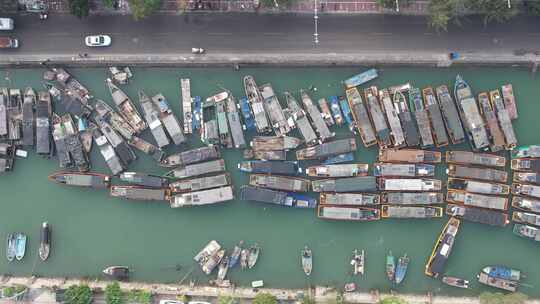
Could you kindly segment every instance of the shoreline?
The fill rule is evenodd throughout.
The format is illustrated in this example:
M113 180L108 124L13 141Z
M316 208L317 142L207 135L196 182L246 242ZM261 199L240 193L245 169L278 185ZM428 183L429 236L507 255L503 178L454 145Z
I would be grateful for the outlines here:
M112 65L123 65L153 67L213 67L252 66L287 67L334 67L375 65L380 66L411 66L434 67L469 66L512 66L529 67L534 73L540 64L540 56L531 54L520 55L510 54L466 53L459 53L459 59L449 60L447 52L417 52L413 53L401 52L386 53L382 50L381 52L358 53L284 53L280 54L262 53L240 54L217 54L209 53L201 55L185 54L102 54L92 54L87 57L81 57L77 54L56 54L28 55L12 53L6 53L0 60L0 68L30 68L43 67L49 65L60 65L68 67L100 67Z
M230 296L237 299L246 300L251 300L260 292L269 293L284 301L296 301L299 294L311 295L317 303L326 303L335 300L338 294L335 288L318 286L310 290L302 289L263 288L257 289L246 287L236 287L224 288L209 286L196 286L172 284L133 282L119 282L120 287L124 290L142 289L151 292L155 297L173 299L178 295L185 295L196 298L203 297L215 298L219 296ZM343 294L343 298L346 303L375 304L381 299L395 295L405 300L410 304L480 304L478 297L442 296L426 294L398 294L355 292ZM46 277L41 278L35 277L18 277L0 276L0 287L23 285L28 287L30 291L34 290L41 291L48 290L53 294L55 289L67 289L70 285L86 284L93 290L105 290L106 285L113 281L93 280ZM540 304L540 299L528 299L526 304ZM0 304L9 301L0 299Z

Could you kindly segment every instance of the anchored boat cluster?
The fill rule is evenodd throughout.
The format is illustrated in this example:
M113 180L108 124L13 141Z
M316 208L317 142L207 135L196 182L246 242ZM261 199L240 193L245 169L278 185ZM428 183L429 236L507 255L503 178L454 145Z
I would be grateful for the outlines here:
M514 194L511 205L520 210L513 213L514 233L539 242L540 200L540 146L515 148L518 142L511 122L518 117L512 84L474 96L471 88L459 74L456 79L452 97L447 86L417 88L408 83L381 89L371 85L361 90L360 86L379 76L374 68L343 81L345 96L332 96L313 101L308 90L300 90L299 100L290 92L283 93L287 107L283 107L271 84L257 85L253 76L242 77L246 96L238 99L226 89L205 99L191 95L190 79L180 78L182 122L177 119L164 95L147 96L143 90L138 92L139 108L119 86L134 76L128 68L114 68L109 69L111 77L106 81L115 107L92 97L87 89L64 69L56 68L46 71L47 90L36 93L28 87L22 95L19 89L0 89L0 136L6 139L0 145L2 171L11 170L16 155L25 155L17 148L35 146L37 154L56 155L61 169L77 169L50 174L50 179L62 184L99 188L110 188L110 195L124 199L168 201L171 207L198 206L234 200L234 191L219 148L243 149L245 160L238 164L239 170L249 173L249 184L239 187L239 199L299 208L316 208L318 218L331 220L376 221L385 218L429 219L442 217L445 211L451 217L441 233L426 264L425 273L450 285L468 289L468 280L444 275L444 266L449 257L462 220L497 226L508 225L509 193ZM216 241L211 241L195 258L207 275L219 267L217 285L231 285L225 278L228 269L238 263L251 269L256 263L260 248L257 244L245 249L238 243L229 257ZM487 266L477 277L481 283L514 291L520 278L516 271L503 266ZM336 139L331 127L344 125L359 137L365 147L379 145L378 162L371 164L354 163L354 153L358 148L356 138ZM136 157L133 148L152 156L159 166L171 169L163 176L126 171ZM448 177L445 210L442 181L434 178L437 165L443 162L442 152L427 150L465 142L469 142L472 151L446 151ZM88 154L94 141L113 175L130 185L113 184L111 175L89 172ZM386 274L395 285L403 281L410 258L405 254L396 261L391 252L387 255ZM162 149L168 146L183 146L188 136L199 135L205 146L168 155ZM364 274L365 250L355 248L351 262L354 274ZM512 149L513 186L507 186L506 157L487 152L501 152ZM309 276L313 268L312 251L306 246L301 252L302 269ZM154 144L142 139L141 132L150 129ZM321 164L302 168L298 162L315 160ZM127 275L127 268L115 265L109 275L115 271ZM297 160L287 160L287 152L294 150ZM311 191L319 193L319 201L306 193ZM355 283L348 283L345 290L354 291ZM290 136L296 129L302 138ZM250 142L245 137L255 133Z

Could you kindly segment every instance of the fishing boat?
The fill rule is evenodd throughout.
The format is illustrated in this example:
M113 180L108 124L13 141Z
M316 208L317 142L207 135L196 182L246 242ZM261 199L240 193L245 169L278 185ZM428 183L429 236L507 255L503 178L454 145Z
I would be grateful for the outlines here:
M219 266L218 269L217 279L220 281L224 281L229 268L229 265L230 261L228 256L224 256L221 261Z
M513 222L521 223L540 227L540 216L539 214L529 213L517 211L513 211L512 218Z
M505 266L495 265L494 266L490 265L491 266L486 266L482 268L482 272L493 278L498 278L513 281L520 281L522 277L523 278L526 276L519 270L513 269L509 267Z
M349 99L348 94L347 96L347 100L345 97L341 96L339 98L339 102L340 108L343 114L343 118L347 124L348 127L350 131L354 134L356 134L356 128L357 126L350 107L348 99ZM373 132L373 136L371 144L372 145L376 143L376 141L374 133ZM363 111L367 116L367 110L366 110L364 105L362 105L363 109ZM360 94L356 88L352 89L357 91L356 92L357 96L360 96ZM372 123L370 123L365 126L369 126L372 130L371 124Z
M540 242L540 229L538 228L527 225L521 224L515 224L513 228L513 233L518 236L538 242Z
M515 171L538 172L540 173L540 158L521 158L517 159L512 159L511 162L511 169Z
M408 219L424 219L441 218L443 214L443 207L421 206L401 206L385 205L381 205L381 218Z
M317 205L317 200L308 196L292 192L279 191L253 186L245 185L240 188L240 199L242 200L251 201L274 204L287 207L300 208L315 208Z
M178 167L166 173L165 176L180 179L216 173L220 173L226 170L225 161L222 159L215 160Z
M480 272L477 276L479 283L496 288L512 292L516 292L519 285L519 283L517 282L503 279L499 278L491 277L487 274L483 272Z
M22 104L23 104L21 91L18 89L9 89L9 97L7 105L8 129L8 139L16 141L20 140L22 136L22 121L20 118L22 114Z
M291 128L288 123L282 108L278 99L270 83L260 85L259 90L263 99L263 103L267 116L274 131L277 136L285 135L291 131Z
M532 158L536 158L540 157L540 145L529 145L525 146L520 146L510 152L511 156L512 159L519 158L525 158L527 157Z
M410 259L407 255L407 254L402 255L404 256L399 257L397 265L395 271L395 284L398 285L403 281L406 275L407 270Z
M443 204L443 194L439 192L386 192L381 194L381 203L393 205L424 205Z
M441 280L444 284L455 287L459 288L468 289L469 287L469 281L464 279L450 276L443 276Z
M138 92L139 99L144 115L146 121L155 140L158 147L162 148L166 146L170 143L160 119L158 109L147 95L142 91Z
M72 118L70 114L68 113L61 116L62 123L65 133L65 138L64 140L66 149L71 157L74 166L81 172L85 172L89 170L89 160L87 154L84 150L79 136L78 131Z
M292 149L296 149L303 141L299 138L287 136L255 136L250 143L251 148L255 151L265 151L282 150L287 151Z
M72 161L68 150L66 146L66 135L62 124L62 120L60 116L54 113L53 112L52 120L53 128L52 133L54 144L59 165L60 168L67 168L72 165Z
M380 149L388 148L392 146L390 130L388 127L383 111L379 102L378 89L374 86L371 87L366 89L365 88L364 92L366 100L366 104L370 114L371 119L377 137L377 141ZM357 124L359 123L357 120Z
M372 80L378 77L378 73L376 69L373 68L353 76L344 81L343 82L344 85L346 89L353 88L359 86Z
M147 128L147 125L142 118L137 109L129 97L119 88L114 84L110 78L107 78L106 83L108 87L112 97L113 101L117 108L119 113L130 125L134 129L136 133L140 133Z
M260 252L260 248L258 244L257 243L255 244L249 248L249 252L247 264L249 269L253 268L257 262L259 257Z
M208 275L212 273L215 268L219 266L221 262L225 255L225 249L220 249L222 250L218 250L214 253L208 256L203 257L199 262L200 265L203 272Z
M300 90L301 97L302 103L321 141L325 142L334 137L335 133L330 131L319 110L312 100L311 98L305 90Z
M128 279L130 274L130 270L129 267L125 266L108 266L102 271L108 278L120 281L124 281Z
M391 134L392 143L394 148L400 148L406 145L405 137L399 117L396 109L389 93L388 89L382 89L379 93L381 104L390 128Z
M253 77L249 75L245 75L243 79L244 87L245 91L251 110L253 114L256 128L258 133L263 133L261 134L270 133L272 130L271 125L269 124L266 112L263 105L264 100L262 95Z
M324 120L328 127L332 126L335 124L332 113L329 106L327 101L326 98L322 98L318 100L319 109L320 107L321 111L321 114Z
M296 151L296 156L298 160L320 159L327 158L333 156L347 153L356 151L357 146L355 138L348 138L346 139L342 139L320 144L316 146L304 148Z
M317 212L317 217L323 219L333 220L354 221L358 221L362 222L367 221L375 221L380 220L380 210L377 208L373 208L357 206L350 206L328 205L319 205Z
M42 261L46 261L48 259L50 252L50 248L51 242L50 235L51 233L49 224L47 222L43 222L42 224L41 231L41 240L39 249L38 254L39 252L39 256Z
M440 147L447 146L449 142L442 114L439 105L432 87L427 87L422 90L422 94L424 101L424 105L428 112L431 124L433 137L434 137L435 146Z
M230 93L229 96L225 101L227 119L229 124L230 129L234 147L238 149L246 147L246 141L244 135L243 129L238 111L237 110L237 105L235 97Z
M540 200L539 200L528 198L517 196L513 196L512 201L512 207L523 211L528 212L540 213Z
M370 176L358 176L354 177L331 179L313 180L311 183L314 192L377 192L377 181L376 177Z
M410 147L418 146L420 142L420 137L415 119L412 118L408 103L404 94L401 91L397 90L394 92L393 99L394 107L396 110L402 126L406 144L409 148Z
M435 244L431 254L426 264L424 273L428 276L435 278L438 278L444 271L445 266L448 259L450 255L455 242L455 239L459 230L460 220L454 218L450 218L448 222L444 227Z
M51 124L52 106L50 94L46 91L39 91L38 94L38 98L36 104L36 153L44 155L49 155L51 151Z
M487 126L486 126L490 140L490 146L491 152L496 152L500 151L504 149L505 142L504 135L500 127L498 122L496 113L489 99L489 96L487 92L483 92L478 95L478 99L480 112L483 116L486 122Z
M452 144L457 144L462 143L465 139L465 135L458 111L455 103L450 94L446 85L442 85L436 88L436 92L445 125Z
M475 100L470 87L463 79L460 75L457 74L454 89L454 96L455 96L466 133L469 139L470 144L473 151L482 151L487 149L490 143L488 138L483 119L480 114L476 100Z
M287 102L288 108L297 127L307 146L311 146L318 143L318 138L308 118L306 113L303 108L301 108L298 102L290 92L284 92L284 95Z
M388 178L382 177L377 180L378 189L381 191L440 191L442 187L442 181L437 179L419 178Z
M253 186L263 187L276 190L288 191L297 192L308 192L310 189L310 181L306 179L274 175L269 175L251 174L249 177L249 184Z
M513 175L513 182L522 183L529 183L537 185L540 185L540 172L514 172Z
M507 214L499 211L462 205L451 204L449 203L446 207L446 215L456 217L467 221L479 223L493 226L504 227L510 222Z
M312 252L310 248L309 250L307 244L301 252L301 262L303 270L306 275L306 276L310 276L310 275L312 271L313 261Z
M396 269L395 258L390 250L386 256L386 275L389 281L393 283L395 279L395 273Z
M448 178L447 183L447 190L459 190L474 193L493 195L508 195L510 192L510 186L505 184L490 182L477 181L465 179L457 178Z
M243 241L241 241L234 247L229 260L228 266L229 268L233 268L237 265L240 260L242 249Z
M204 190L185 193L175 194L170 197L170 207L174 208L196 206L202 206L209 205L226 202L234 199L234 195L233 191L232 186L226 186L224 187Z
M120 180L128 183L142 186L159 188L168 186L168 179L158 176L145 173L137 172L123 172L118 176Z
M348 162L350 162L354 160L354 156L353 152L349 152L349 153L338 154L338 155L327 157L327 158L323 160L322 165L330 165L343 163Z
M202 126L202 106L201 97L199 96L196 96L192 97L192 118L193 116L192 123L192 129L195 131L200 131ZM249 111L249 107L248 105L248 109Z
M124 138L117 133L110 124L105 121L101 119L95 119L101 131L107 140L111 145L121 161L124 167L126 167L137 158L135 154L129 145L124 139ZM129 136L133 140L134 136Z
M356 289L356 283L352 282L351 282L344 284L344 292L354 292Z
M240 257L240 263L241 269L245 269L248 268L248 264L249 250L248 248L243 248L245 249L242 249Z
M217 123L218 129L219 138L219 142L222 147L229 148L233 148L233 142L231 133L228 125L227 114L224 101L219 102L215 103Z
M351 131L356 127L365 147L369 147L377 143L377 139L374 127L372 125L367 106L364 102L360 93L357 88L351 88L346 90L346 96L348 104L340 100L340 102L343 113ZM353 117L354 122L348 118L349 114Z
M504 196L499 196L471 193L460 190L456 190L448 189L446 196L446 201L455 204L475 207L491 209L497 210L504 211L508 210L508 197Z
M353 274L356 275L361 274L359 275L364 275L365 259L365 254L364 250L358 251L360 250L356 249L353 252L353 257L350 263L352 263L351 264L353 268Z
M499 156L495 154L483 153L478 153L466 151L446 151L445 158L447 163L451 164L466 165L475 165L491 167L506 167L506 158L503 156Z
M7 108L9 101L9 92L7 88L3 87L1 88L0 89L0 137L7 137L8 135L8 122L9 116L8 118Z
M184 151L174 154L168 156L161 161L160 165L164 167L172 167L183 166L192 164L211 160L216 159L220 157L220 152L218 146L207 146L199 148Z
M88 172L84 173L75 172L61 171L52 174L48 176L48 179L57 183L71 186L75 186L95 188L106 188L110 186L111 181L110 176L104 174Z
M121 199L130 200L158 201L166 201L170 199L170 190L167 188L155 188L139 186L129 185L113 185L110 189L110 195Z
M490 168L480 168L449 164L447 171L448 176L458 178L463 178L476 179L495 182L506 183L508 179L508 173L503 170L494 169Z
M206 102L210 102L217 103L223 101L229 97L229 92L227 91L222 91L224 92L220 92L206 98Z
M6 246L6 257L9 262L11 262L15 259L16 251L16 234L10 233L9 233L7 237Z
M373 175L379 177L431 177L435 175L435 166L430 164L408 164L388 163L384 163L378 162L373 164Z
M16 233L15 236L15 258L19 261L23 259L25 255L26 249L27 237L25 234L21 233Z
M108 104L101 100L97 99L94 104L94 109L98 116L102 120L108 123L113 127L115 131L119 133L126 139L128 139L135 135L136 131L126 120L123 116L121 116L118 112L113 110Z
M341 126L342 125L344 121L341 109L340 110L339 100L337 96L330 96L329 98L330 108L332 115L334 121L337 126Z
M364 193L320 193L320 204L337 205L367 206L375 206L380 204L380 194Z
M243 123L243 128L248 131L255 130L255 122L250 109L248 101L246 97L241 97L239 100L239 107L242 114L244 125Z
M414 114L420 135L421 147L424 148L432 147L434 144L432 130L429 118L429 114L422 101L421 94L419 88L412 87L409 91L409 97L410 107Z
M270 161L275 160L275 161L282 160L282 161L286 160L286 151L282 150L260 151L255 151L251 149L245 149L243 152L243 157L246 159L266 160Z
M117 175L126 169L126 167L112 146L107 139L97 127L93 132L93 138L97 145L104 160L111 171L113 175Z
M212 101L208 102L209 101L202 103L202 114L200 134L201 141L205 144L210 145L216 145L220 142L218 125L217 116L216 103Z
M540 186L534 185L530 185L518 183L513 183L512 186L512 194L515 195L522 195L532 197L538 199L540 199Z
M180 78L181 94L181 98L183 118L184 132L186 134L193 134L193 121L192 106L192 102L190 82L190 78Z
M93 122L88 122L88 119L79 117L75 117L77 118L78 128L79 135L82 146L85 153L90 153L93 145L93 131L98 128L97 127Z
M252 161L243 161L238 164L238 169L243 172L258 174L267 174L290 175L298 175L303 171L299 167L297 161L260 161L254 160Z
M170 182L169 187L173 193L181 193L190 192L222 187L230 185L231 183L230 175L227 173L224 174L221 174L209 176L204 176L196 178L188 179L184 179L172 182Z
M25 89L22 108L22 129L23 133L22 144L24 146L34 146L34 127L35 123L34 116L34 106L36 102L36 96L35 92L30 86Z
M369 166L368 164L343 164L323 165L308 167L306 170L306 174L311 177L346 177L363 176L367 176L368 172Z
M506 85L501 86L504 103L505 108L508 110L509 117L513 120L518 118L518 113L514 95L513 90L512 84L506 84Z
M386 149L382 150L379 150L378 157L379 162L417 163L428 163L432 164L441 163L441 152L435 151L412 149Z
M510 116L507 109L505 107L503 99L500 94L499 90L494 90L490 92L490 99L492 106L496 111L499 124L503 132L505 140L505 150L513 150L517 145L517 140Z

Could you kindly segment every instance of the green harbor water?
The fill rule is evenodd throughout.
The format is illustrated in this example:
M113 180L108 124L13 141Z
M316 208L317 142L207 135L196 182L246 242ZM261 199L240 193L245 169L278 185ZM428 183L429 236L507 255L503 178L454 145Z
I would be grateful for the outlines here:
M229 249L241 239L248 244L258 242L262 247L261 258L254 269L245 272L237 268L229 272L229 278L237 284L245 285L254 280L264 280L266 287L305 287L311 284L342 287L345 282L354 280L361 290L377 289L387 292L391 286L385 277L385 254L390 249L396 256L407 253L411 260L406 279L397 289L401 292L431 292L454 295L473 295L489 289L476 283L475 275L485 265L505 265L525 271L528 276L520 290L532 297L540 297L539 245L511 234L511 225L505 228L496 228L463 221L446 269L447 274L470 279L473 289L466 291L451 288L423 275L424 265L447 218L436 220L390 220L368 223L325 221L316 218L315 211L283 208L237 200L214 206L199 208L171 209L167 203L125 201L109 197L106 190L92 190L61 186L47 181L47 175L58 170L56 159L47 160L31 152L28 158L17 160L14 172L0 176L0 237L4 240L8 232L20 231L29 235L27 254L23 261L8 263L5 258L0 258L0 273L18 275L98 277L106 265L129 265L134 271L133 280L157 282L177 282L194 267L193 256L210 240L215 239ZM137 104L137 91L143 88L148 95L163 92L180 118L180 77L191 78L192 95L208 96L225 87L238 97L243 95L241 76L252 74L259 85L270 81L276 92L290 91L298 95L298 90L313 85L319 90L311 93L313 99L343 94L340 81L362 70L358 68L244 68L239 71L231 69L163 69L135 68L133 82L123 87ZM383 87L410 81L416 86L447 84L452 89L455 73L461 73L476 93L496 88L507 82L513 83L520 117L514 124L520 145L540 143L540 136L537 132L540 103L538 99L539 81L525 69L511 68L469 68L453 69L383 68L374 84ZM92 91L93 96L110 102L110 95L104 83L106 68L96 69L74 69L68 70ZM1 70L0 86L42 88L41 78L43 70L13 70ZM52 254L45 264L37 258L40 223L47 220L52 226ZM236 189L247 182L247 176L235 169L242 156L239 150L224 150L223 154ZM364 248L366 252L366 271L364 277L352 278L349 262L354 248ZM158 174L167 171L157 166L149 156L138 153L138 159L128 170ZM300 266L300 251L306 243L313 249L314 268L311 278L306 278ZM376 148L364 149L358 140L357 162L374 163ZM100 154L94 146L91 157L93 171L109 173ZM188 279L203 283L209 279L196 267ZM336 129L339 139L350 135L346 128ZM189 146L193 148L202 144L194 135ZM438 165L439 177L443 178L444 165ZM173 269L178 263L184 267L179 273ZM305 162L302 167L313 163Z

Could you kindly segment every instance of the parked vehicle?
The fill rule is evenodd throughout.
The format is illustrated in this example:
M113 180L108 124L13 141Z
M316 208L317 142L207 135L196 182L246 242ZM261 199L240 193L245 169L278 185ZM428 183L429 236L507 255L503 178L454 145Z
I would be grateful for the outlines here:
M11 18L0 18L0 30L5 31L9 31L14 29L14 20Z
M103 35L101 34L99 35L94 35L86 36L84 41L85 41L86 46L91 47L106 47L111 45L112 41L111 37L107 35Z
M19 46L19 44L18 39L12 37L8 37L4 36L5 37L0 37L0 49L5 49L18 48Z

